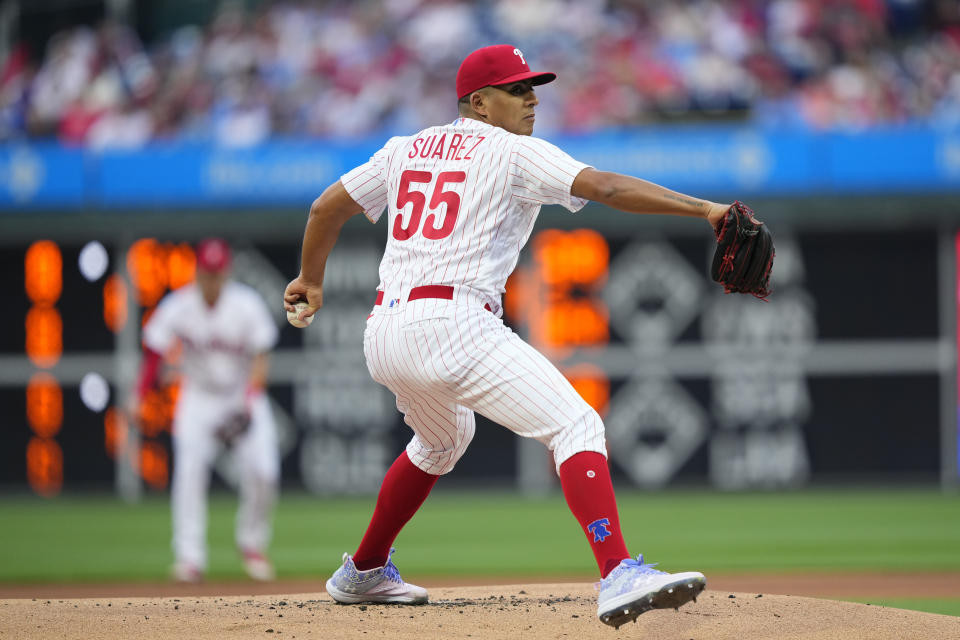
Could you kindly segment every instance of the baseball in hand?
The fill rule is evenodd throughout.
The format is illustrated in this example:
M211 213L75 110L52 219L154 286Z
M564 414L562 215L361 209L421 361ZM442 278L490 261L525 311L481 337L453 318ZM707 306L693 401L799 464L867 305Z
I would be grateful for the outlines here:
M308 308L307 302L299 301L294 304L296 311L293 312L287 311L287 320L292 325L299 328L304 328L310 325L313 320L313 316L312 315L301 320L298 315L303 311Z

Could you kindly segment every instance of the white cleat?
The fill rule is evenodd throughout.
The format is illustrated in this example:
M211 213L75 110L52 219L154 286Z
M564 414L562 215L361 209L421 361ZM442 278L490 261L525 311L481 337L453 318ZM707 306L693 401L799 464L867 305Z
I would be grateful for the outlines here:
M427 589L404 582L389 556L385 566L365 571L358 571L350 555L343 553L343 564L326 583L326 591L337 602L343 604L374 603L423 604L428 601ZM394 549L390 549L390 556L394 554Z
M204 577L203 571L195 565L189 562L177 561L171 569L171 577L175 582L187 584L198 584L202 582Z
M269 582L275 580L275 571L270 561L262 552L250 550L242 551L243 559L243 564L245 571L250 578L257 581Z
M643 564L642 554L637 560L625 559L605 578L601 581L597 615L602 622L616 628L627 622L634 621L641 614L652 609L678 608L696 598L705 589L706 580L703 574L698 572L689 572L670 574L653 569L651 565Z

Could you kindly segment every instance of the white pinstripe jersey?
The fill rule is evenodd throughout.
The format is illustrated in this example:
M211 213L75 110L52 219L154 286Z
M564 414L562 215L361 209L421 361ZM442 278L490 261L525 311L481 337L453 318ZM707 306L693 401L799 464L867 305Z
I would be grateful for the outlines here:
M189 284L168 294L160 303L143 329L143 341L150 349L162 353L168 351L178 339L183 345L182 371L184 376L184 385L226 393L241 393L245 390L253 357L257 354L272 349L278 339L278 330L263 300L253 288L235 281L226 281L213 308L207 305L196 283Z
M586 166L544 140L515 134L477 120L459 118L451 124L432 127L408 137L393 137L366 163L341 176L341 183L373 223L388 209L388 241L379 271L381 290L404 291L416 286L441 284L470 287L486 295L499 297L531 232L542 204L559 204L575 212L587 203L569 193L574 179Z

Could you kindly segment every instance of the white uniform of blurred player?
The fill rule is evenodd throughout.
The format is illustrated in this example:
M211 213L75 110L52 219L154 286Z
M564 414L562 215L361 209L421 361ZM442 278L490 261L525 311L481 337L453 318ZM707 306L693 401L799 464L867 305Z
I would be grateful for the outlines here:
M531 71L522 52L509 44L475 50L463 61L456 80L460 119L389 141L368 162L347 173L313 203L303 240L301 272L285 291L285 308L303 320L321 307L325 262L346 219L363 211L372 222L388 211L387 246L380 267L380 289L364 334L364 351L371 376L395 393L397 406L415 435L385 476L371 522L354 556L344 554L343 563L326 585L331 596L341 603L374 602L423 603L427 591L403 581L390 558L394 538L426 498L438 477L451 471L472 440L477 411L520 435L542 441L553 453L564 496L587 537L602 579L597 616L614 627L652 608L678 607L692 599L706 586L704 576L696 572L666 574L630 557L623 539L607 462L603 421L549 361L505 326L501 320L500 297L543 204L558 204L575 212L591 199L628 212L695 216L715 226L729 207L686 196L633 177L594 170L548 142L531 137L537 100L532 87L554 80L554 73ZM308 306L299 312L294 304L305 301Z
M143 340L146 351L140 386L141 395L155 380L159 357L179 342L182 346L181 386L173 424L173 476L171 493L173 525L174 577L181 581L200 581L207 566L206 532L208 491L212 464L225 447L232 451L239 481L239 503L234 536L248 574L256 580L273 579L273 568L265 555L271 534L271 521L279 477L279 458L275 426L264 388L268 366L268 353L276 343L278 330L261 297L249 286L229 280L230 252L228 245L220 239L207 239L197 246L197 281L165 296L144 328Z

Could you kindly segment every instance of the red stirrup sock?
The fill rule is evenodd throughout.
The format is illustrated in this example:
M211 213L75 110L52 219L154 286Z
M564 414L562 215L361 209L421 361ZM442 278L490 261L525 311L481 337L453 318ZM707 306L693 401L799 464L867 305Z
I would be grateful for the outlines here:
M570 509L583 528L595 557L601 576L604 577L624 559L630 557L623 539L613 487L606 458L600 453L587 451L575 454L560 465L559 474L563 492Z
M387 561L391 546L404 525L409 521L426 499L439 476L426 473L412 463L404 451L395 461L386 474L381 487L371 521L353 559L357 569L363 571L383 566Z

